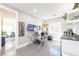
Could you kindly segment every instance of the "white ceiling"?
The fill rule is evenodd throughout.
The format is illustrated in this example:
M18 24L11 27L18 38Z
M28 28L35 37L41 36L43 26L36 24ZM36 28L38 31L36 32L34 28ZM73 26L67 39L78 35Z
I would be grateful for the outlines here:
M7 6L13 7L17 9L30 14L41 19L49 19L54 18L54 17L63 15L65 12L72 10L73 6L73 3L8 3L3 5L9 5ZM32 12L34 11L32 10L37 9L35 11L37 10L37 12Z

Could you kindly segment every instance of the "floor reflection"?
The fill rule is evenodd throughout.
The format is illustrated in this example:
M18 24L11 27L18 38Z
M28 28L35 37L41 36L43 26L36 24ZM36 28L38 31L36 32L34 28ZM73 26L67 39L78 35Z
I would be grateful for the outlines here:
M57 42L53 41L54 42L49 42L45 45L43 47L39 45L29 44L28 46L18 49L16 53L17 56L60 56L60 45L59 44L61 43Z

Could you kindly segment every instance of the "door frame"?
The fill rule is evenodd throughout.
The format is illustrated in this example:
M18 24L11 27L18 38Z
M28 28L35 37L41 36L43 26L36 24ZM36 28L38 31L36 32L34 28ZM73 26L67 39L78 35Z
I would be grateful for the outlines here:
M0 5L0 8L2 8L6 10L8 10L15 13L16 15L16 31L15 35L16 45L16 50L18 47L18 11L17 11L13 9L8 7L9 6ZM2 22L2 20L0 21ZM0 27L2 28L2 26ZM2 29L0 30L2 31ZM4 23L2 23L2 24L3 24Z

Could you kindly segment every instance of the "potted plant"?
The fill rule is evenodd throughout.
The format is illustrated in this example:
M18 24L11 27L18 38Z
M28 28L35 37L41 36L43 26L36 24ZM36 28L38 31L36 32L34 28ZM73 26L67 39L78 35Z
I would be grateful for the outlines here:
M67 18L67 13L65 13L64 16L61 17L64 18L65 21Z
M74 5L73 10L77 8L79 8L79 3L74 3Z

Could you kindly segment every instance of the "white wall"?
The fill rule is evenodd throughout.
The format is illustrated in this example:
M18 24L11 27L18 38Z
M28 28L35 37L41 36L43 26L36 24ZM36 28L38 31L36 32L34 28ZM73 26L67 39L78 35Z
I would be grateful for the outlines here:
M24 26L27 26L28 23L29 25L29 23L32 24L41 25L43 20L38 19L34 17L23 12L11 7L11 6L4 5L2 6L10 7L11 10L15 10L17 13L17 24L19 20L20 21L26 22L24 23L27 24ZM28 32L26 29L26 27L25 28L25 36L24 37L20 37L18 36L17 39L18 39L17 42L18 47L16 48L19 48L23 46L28 44L30 41L31 40L27 37L32 35L32 33ZM18 28L18 23L16 27L17 27L18 30ZM18 31L17 32L16 36L17 35L18 35Z
M55 40L59 41L63 33L63 27L64 19L60 17L52 19L51 19L47 22L49 22L49 31L48 31L50 36L51 34L53 38L53 40Z
M18 21L26 22L25 23L25 25L26 27L28 23L29 25L29 23L32 24L41 25L42 24L42 20L35 18L27 14L20 12L18 14ZM28 32L26 28L25 26L25 28L25 36L23 37L19 37L18 40L18 46L21 47L24 45L26 45L31 42L31 39L27 36L32 36L33 33L32 32Z

